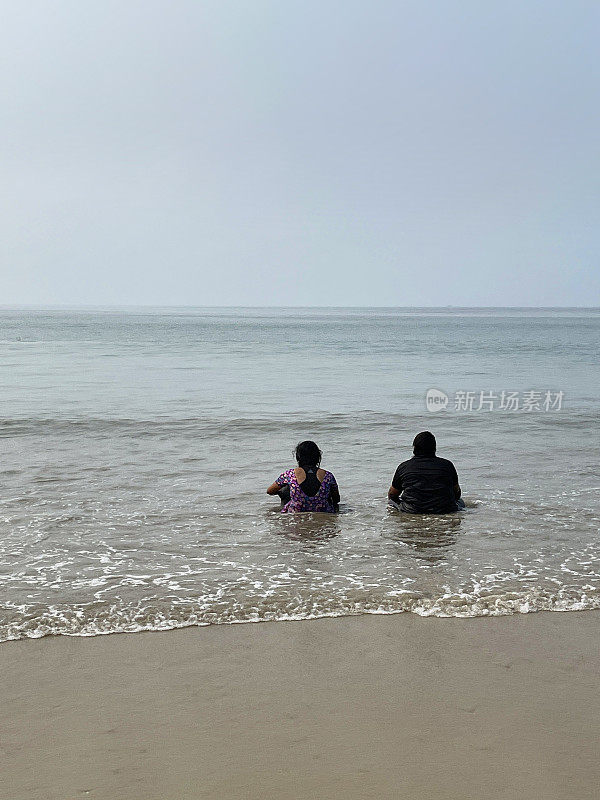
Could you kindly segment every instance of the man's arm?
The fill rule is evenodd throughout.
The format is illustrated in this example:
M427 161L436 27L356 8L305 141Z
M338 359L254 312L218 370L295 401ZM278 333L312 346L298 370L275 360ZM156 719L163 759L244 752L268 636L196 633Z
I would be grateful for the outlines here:
M461 489L459 483L458 475L454 464L450 461L451 471L451 475L453 482L453 489L456 500L460 499L461 495Z
M395 473L393 478L392 483L388 491L388 499L396 503L397 503L400 497L402 490L402 478L400 472L400 467L398 467Z
M390 500L397 503L400 497L401 491L396 488L393 485L389 487L388 494L388 500Z

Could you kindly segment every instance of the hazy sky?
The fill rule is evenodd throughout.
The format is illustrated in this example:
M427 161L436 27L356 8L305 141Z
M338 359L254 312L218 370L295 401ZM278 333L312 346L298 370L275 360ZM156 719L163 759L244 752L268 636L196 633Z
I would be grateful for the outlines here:
M0 0L0 304L378 305L600 305L600 71L598 66L599 2L497 0L287 0L41 1Z

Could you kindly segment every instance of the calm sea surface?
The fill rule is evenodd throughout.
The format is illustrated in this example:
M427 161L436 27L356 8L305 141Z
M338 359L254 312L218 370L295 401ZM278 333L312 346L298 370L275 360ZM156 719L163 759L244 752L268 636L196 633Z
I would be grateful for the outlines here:
M413 309L292 310L256 309L103 309L74 311L0 311L0 640L55 634L89 635L205 624L409 611L423 615L464 616L600 608L599 310ZM416 518L386 509L386 492L397 463L411 456L411 439L423 428L435 432L439 454L455 462L468 506L463 514ZM281 515L264 488L293 463L292 447L305 437L315 439L324 451L323 466L335 473L343 496L340 515ZM425 393L433 387L449 395L445 411L427 411ZM519 408L499 408L510 392L517 393Z

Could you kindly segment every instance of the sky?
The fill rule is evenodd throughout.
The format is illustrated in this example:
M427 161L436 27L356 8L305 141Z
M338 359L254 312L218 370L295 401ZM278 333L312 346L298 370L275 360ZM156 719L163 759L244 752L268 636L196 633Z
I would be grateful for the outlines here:
M0 305L487 306L600 306L600 74L597 52L600 30L600 4L594 1L484 0L215 0L1 1L0 21Z

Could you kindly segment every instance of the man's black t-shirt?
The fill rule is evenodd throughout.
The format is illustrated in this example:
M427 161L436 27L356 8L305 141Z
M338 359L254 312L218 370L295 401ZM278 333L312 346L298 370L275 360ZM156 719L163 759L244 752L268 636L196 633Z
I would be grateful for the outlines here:
M391 485L402 493L398 502L402 511L413 513L449 513L457 510L457 506L454 487L458 482L457 472L451 461L435 456L413 456L412 458L400 464L396 471Z

